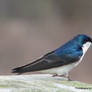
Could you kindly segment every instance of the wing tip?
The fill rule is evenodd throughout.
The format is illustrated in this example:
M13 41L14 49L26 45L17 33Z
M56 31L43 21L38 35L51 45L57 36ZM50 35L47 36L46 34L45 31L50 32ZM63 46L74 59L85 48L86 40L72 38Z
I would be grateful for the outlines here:
M23 68L20 67L12 69L11 73L15 73L18 74L18 75L23 73L22 69Z

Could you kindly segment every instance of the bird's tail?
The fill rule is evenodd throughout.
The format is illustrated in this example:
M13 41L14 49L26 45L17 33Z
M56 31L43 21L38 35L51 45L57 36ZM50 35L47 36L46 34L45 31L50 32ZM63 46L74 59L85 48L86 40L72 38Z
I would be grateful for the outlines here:
M12 69L12 73L22 74L23 73L31 71L30 68L31 70L30 65L31 64L28 64L26 65Z
M47 68L48 63L44 62L41 61L45 61L44 58L44 57L41 58L28 64L23 66L12 69L12 73L14 73L21 74L26 72L30 72L42 70Z
M25 73L22 71L24 71L23 67L20 67L12 69L12 73L15 73L20 74Z

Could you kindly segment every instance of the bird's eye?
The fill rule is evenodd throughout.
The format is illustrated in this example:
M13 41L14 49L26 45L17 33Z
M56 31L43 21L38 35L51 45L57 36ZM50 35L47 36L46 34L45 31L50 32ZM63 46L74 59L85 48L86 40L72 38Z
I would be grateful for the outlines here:
M92 42L92 40L89 38L85 39L84 38L84 43L88 42Z
M83 44L84 44L90 40L88 39L84 39Z

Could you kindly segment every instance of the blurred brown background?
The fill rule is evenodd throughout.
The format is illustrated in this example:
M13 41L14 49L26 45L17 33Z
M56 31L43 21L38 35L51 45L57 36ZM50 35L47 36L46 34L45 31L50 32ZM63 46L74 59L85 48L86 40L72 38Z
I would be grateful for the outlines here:
M69 40L74 36L81 33L86 34L92 37L92 0L0 0L0 74L2 75L6 75L11 74L11 69L28 63L31 62L41 56L48 52L49 52L57 48ZM82 63L76 68L72 70L71 75L72 79L74 79L89 83L92 83L92 47L91 47L85 56Z

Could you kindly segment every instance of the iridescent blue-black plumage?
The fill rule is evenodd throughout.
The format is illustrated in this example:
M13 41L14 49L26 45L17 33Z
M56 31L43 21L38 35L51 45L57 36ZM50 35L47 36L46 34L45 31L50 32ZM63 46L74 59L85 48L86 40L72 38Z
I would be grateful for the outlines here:
M77 62L77 60L78 62L83 54L82 46L87 42L92 42L92 39L86 35L80 34L82 35L78 35L68 42L59 48L45 55L41 58L29 64L16 68L14 68L12 72L15 73L19 73L19 74L23 73L28 72L36 71L49 69L57 67L62 67L62 66Z

